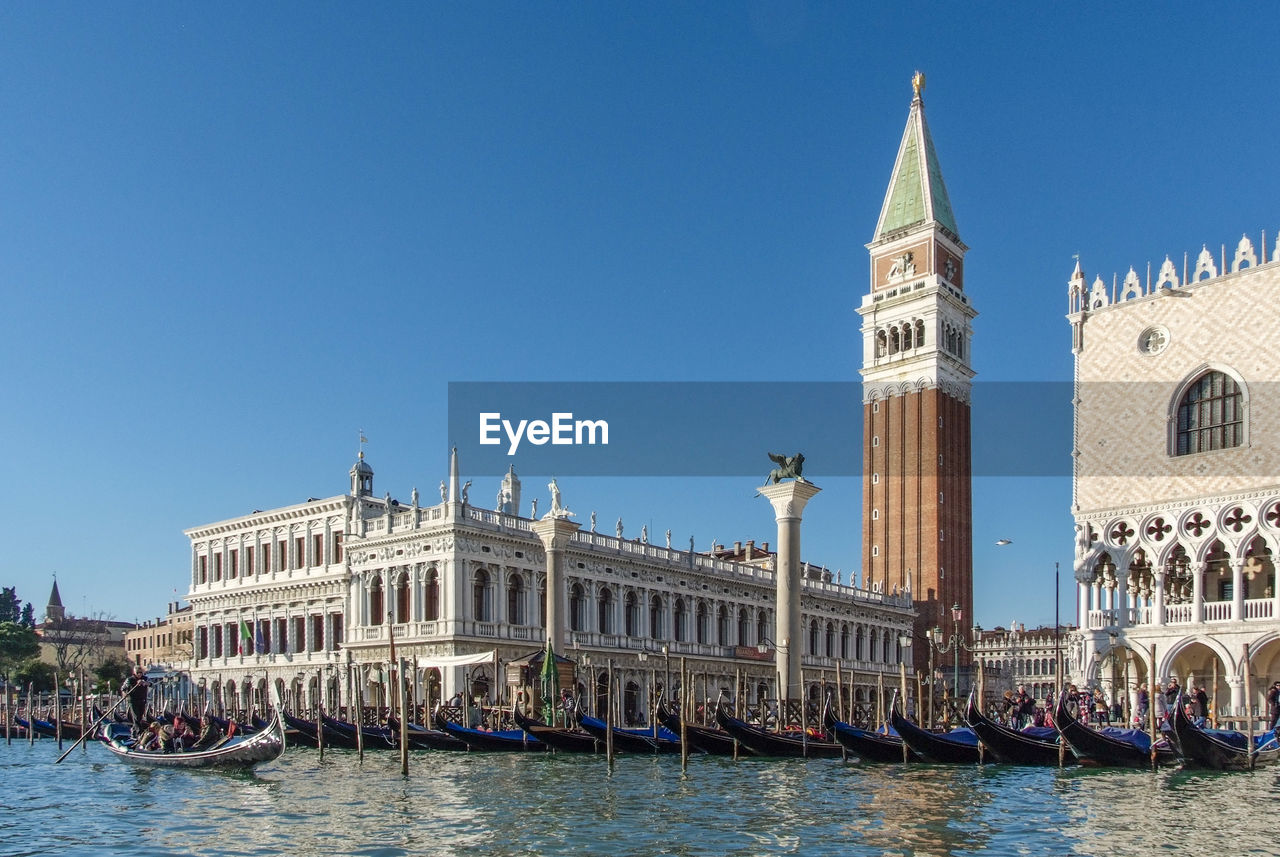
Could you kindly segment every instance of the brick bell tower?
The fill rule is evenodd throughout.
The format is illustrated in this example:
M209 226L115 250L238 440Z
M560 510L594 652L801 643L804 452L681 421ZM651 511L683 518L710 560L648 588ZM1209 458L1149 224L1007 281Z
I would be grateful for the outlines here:
M927 670L929 648L924 634L937 625L950 637L957 625L951 607L960 605L960 632L973 625L970 403L973 372L970 361L971 321L976 315L964 290L964 256L968 247L961 241L924 114L924 75L918 72L913 77L914 96L874 236L870 245L870 290L862 300L864 436L862 569L864 585L879 584L887 592L909 588L918 613L915 625L914 658L916 670Z

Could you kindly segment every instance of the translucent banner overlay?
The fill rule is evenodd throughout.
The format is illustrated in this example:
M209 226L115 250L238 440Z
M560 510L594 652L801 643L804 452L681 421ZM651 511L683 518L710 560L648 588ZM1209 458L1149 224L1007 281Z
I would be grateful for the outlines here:
M765 453L805 454L805 476L859 476L863 467L863 386L853 382L452 382L448 387L449 440L458 449L469 475L501 475L514 463L519 472L572 476L751 476L762 480L773 465ZM1072 386L1069 382L974 383L971 396L972 475L977 476L1071 476Z

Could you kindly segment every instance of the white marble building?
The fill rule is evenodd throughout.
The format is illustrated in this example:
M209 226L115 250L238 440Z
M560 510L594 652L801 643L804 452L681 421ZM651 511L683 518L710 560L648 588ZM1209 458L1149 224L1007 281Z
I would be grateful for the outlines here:
M540 650L546 638L546 553L529 517L517 515L520 487L514 472L504 478L496 511L475 507L455 474L441 486L441 501L424 507L415 492L408 503L373 496L373 474L362 455L351 471L350 493L187 530L192 545L191 600L196 631L193 677L243 705L247 686L262 688L270 679L305 707L323 686L326 706L347 705L358 681L367 704L383 703L393 636L397 658L417 660L492 652L496 663L414 672L416 700L447 698L459 692L510 702L505 665ZM575 660L579 687L589 707L599 707L607 665L612 659L620 691L620 713L634 722L648 716L657 687L677 684L681 658L688 666L696 696L731 692L739 679L747 700L776 697L774 553L753 544L703 553L581 529L566 545L566 632L556 651ZM880 678L892 688L901 658L899 636L910 627L914 615L909 596L883 594L837 583L815 566L807 566L801 594L802 660L807 696L817 700L822 679L835 686L837 663L850 701L871 703Z
M1280 674L1280 599L1272 557L1280 541L1280 352L1268 340L1280 324L1280 247L1273 247L1269 261L1265 233L1257 244L1243 236L1233 250L1202 250L1193 263L1189 253L1180 266L1167 257L1154 275L1130 269L1123 280L1089 282L1078 264L1068 284L1075 361L1073 511L1076 523L1075 577L1079 585L1080 667L1087 682L1128 670L1132 684L1153 672L1162 683L1175 674L1183 684L1205 685L1218 716L1240 716L1246 707L1265 712L1264 691Z

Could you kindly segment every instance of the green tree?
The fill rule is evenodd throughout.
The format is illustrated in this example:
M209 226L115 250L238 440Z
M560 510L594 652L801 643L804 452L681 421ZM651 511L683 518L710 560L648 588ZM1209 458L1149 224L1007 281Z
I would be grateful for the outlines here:
M0 622L19 622L21 617L21 603L16 594L16 587L2 587L0 591Z
M34 659L22 663L14 672L14 683L22 688L33 683L36 692L46 692L54 690L55 678L55 669L53 665Z
M0 622L0 678L7 680L13 670L21 664L38 656L40 651L39 640L35 632L12 621Z
M23 626L30 629L35 629L34 611L30 602L26 602L23 607L21 613L21 618L18 623Z
M104 688L109 681L113 690L117 690L129 673L130 669L129 664L123 660L112 656L95 667L91 673L96 680L100 689Z

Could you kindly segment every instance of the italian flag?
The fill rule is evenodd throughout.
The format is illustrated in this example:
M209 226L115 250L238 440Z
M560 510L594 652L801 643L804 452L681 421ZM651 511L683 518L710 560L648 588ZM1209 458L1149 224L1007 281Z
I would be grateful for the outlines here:
M239 655L252 654L254 649L252 633L246 621L241 619L239 625Z

